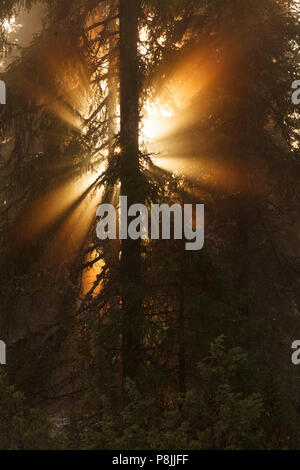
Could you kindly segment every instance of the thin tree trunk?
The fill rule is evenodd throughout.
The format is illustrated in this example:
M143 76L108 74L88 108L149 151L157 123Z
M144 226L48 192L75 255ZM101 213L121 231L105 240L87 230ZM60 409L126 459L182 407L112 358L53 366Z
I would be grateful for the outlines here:
M178 337L179 341L178 360L178 374L179 390L180 394L185 395L186 393L186 362L185 339L185 319L184 296L184 279L182 279L182 282L179 288L180 296L180 303L178 321ZM183 270L181 274L184 274Z

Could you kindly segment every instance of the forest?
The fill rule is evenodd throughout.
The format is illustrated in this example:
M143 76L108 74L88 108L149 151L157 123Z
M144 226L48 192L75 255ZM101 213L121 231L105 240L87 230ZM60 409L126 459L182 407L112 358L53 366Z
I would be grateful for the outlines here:
M300 450L300 361L292 360L294 342L300 340L300 114L293 96L295 81L300 80L300 2L295 0L0 0L0 80L5 86L5 104L0 104L0 341L7 351L0 367L0 450ZM186 249L187 237L97 237L101 204L110 204L120 213L119 201L126 195L128 206L142 205L149 209L154 205L205 207L205 239L203 249ZM169 220L175 232L175 216Z

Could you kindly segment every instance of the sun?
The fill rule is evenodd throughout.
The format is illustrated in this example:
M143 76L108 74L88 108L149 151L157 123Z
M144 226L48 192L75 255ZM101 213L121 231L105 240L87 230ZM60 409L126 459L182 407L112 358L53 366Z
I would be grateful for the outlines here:
M17 17L13 16L11 18L3 20L2 27L7 34L9 34L17 31L22 25L21 25L16 22L16 18Z
M157 140L162 137L166 134L168 130L169 125L168 119L174 115L174 111L165 103L158 99L158 100L152 102L149 100L145 102L144 109L144 116L142 120L142 126L141 131L142 137L146 144Z

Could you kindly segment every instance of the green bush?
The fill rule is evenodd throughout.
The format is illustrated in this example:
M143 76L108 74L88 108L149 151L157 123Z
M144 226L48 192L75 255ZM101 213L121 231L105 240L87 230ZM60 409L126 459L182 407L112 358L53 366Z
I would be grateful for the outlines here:
M49 448L49 439L48 426L46 418L42 416L38 410L31 409L27 404L24 394L16 390L15 386L10 384L7 375L2 368L0 371L0 450L26 450L45 449Z
M59 437L60 447L64 448L137 450L142 449L240 449L260 448L263 441L264 433L260 426L260 419L263 409L262 397L257 393L246 396L235 386L236 377L246 360L246 354L239 348L226 350L223 337L212 344L209 357L198 365L199 374L202 385L200 390L191 389L184 397L166 390L158 395L142 394L133 382L126 381L127 404L121 409L98 390L92 390L86 397L80 412L74 413L70 416L68 425L64 428Z

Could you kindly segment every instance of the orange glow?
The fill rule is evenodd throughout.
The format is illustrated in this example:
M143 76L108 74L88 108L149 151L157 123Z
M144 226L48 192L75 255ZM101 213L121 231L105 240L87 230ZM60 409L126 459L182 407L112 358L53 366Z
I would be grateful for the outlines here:
M167 118L174 115L174 111L170 108L168 108L161 103L159 99L154 102L147 101L144 106L145 113L142 122L142 138L149 144L158 139L164 137L169 131Z
M141 139L145 144L148 151L156 155L152 160L155 165L173 174L183 174L210 187L215 186L226 188L230 186L238 187L239 171L222 165L214 158L212 159L201 154L201 148L198 152L190 144L188 136L180 138L180 133L184 134L189 127L196 123L207 104L202 92L220 77L225 68L230 65L232 58L228 55L227 60L222 63L218 62L215 54L203 47L197 46L187 52L182 53L181 58L160 73L153 83L156 90L156 97L147 100L144 104L144 112L141 131L142 135ZM162 81L160 78L162 73L165 77ZM193 108L193 103L198 103Z
M14 88L17 94L31 102L42 109L44 108L71 126L80 130L84 127L83 116L88 108L88 101L89 79L86 65L75 49L73 50L65 45L62 38L54 37L51 44L47 43L33 46L33 48L28 55L27 61L20 65L21 69L17 68L11 72L11 80L14 81Z
M32 202L22 213L20 219L18 219L14 228L14 233L13 237L17 239L19 244L21 244L32 239L42 231L48 228L71 207L74 202L83 195L88 187L96 180L96 174L88 174L77 180L60 186L51 191Z
M146 143L150 143L161 138L166 137L183 125L181 121L181 114L191 103L193 98L197 95L215 79L221 74L223 67L215 62L213 58L206 51L201 50L197 47L184 55L168 72L163 85L157 85L159 91L155 98L146 101L144 105L144 117L142 123L142 134ZM172 120L168 119L173 116Z
M93 219L95 218L97 203L100 197L100 194L91 193L90 195L82 195L73 203L60 222L58 227L49 243L47 248L45 251L45 258L50 262L55 264L61 262L65 262L76 258L86 239L91 228Z
M81 284L81 293L80 297L83 298L90 292L94 285L98 275L100 274L104 266L104 260L99 260L90 268L85 269L82 275ZM98 254L96 250L92 251L86 258L85 262L87 263L92 262L96 257L97 259ZM102 282L99 283L92 293L96 296L101 290L102 286Z

